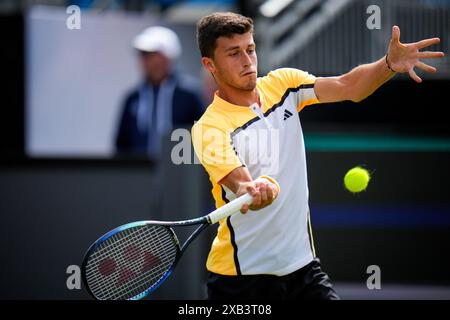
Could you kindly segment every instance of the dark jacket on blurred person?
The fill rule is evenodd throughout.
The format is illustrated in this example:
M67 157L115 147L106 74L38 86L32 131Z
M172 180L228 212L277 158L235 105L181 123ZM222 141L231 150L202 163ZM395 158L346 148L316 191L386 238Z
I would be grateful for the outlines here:
M190 128L196 120L200 118L204 111L203 103L195 80L185 75L174 74L162 84L158 86L151 85L147 82L142 83L140 87L130 93L125 100L122 114L116 138L116 147L119 154L123 154L146 155L154 159L160 157L162 148L161 142L161 138L168 135L173 129L180 128Z

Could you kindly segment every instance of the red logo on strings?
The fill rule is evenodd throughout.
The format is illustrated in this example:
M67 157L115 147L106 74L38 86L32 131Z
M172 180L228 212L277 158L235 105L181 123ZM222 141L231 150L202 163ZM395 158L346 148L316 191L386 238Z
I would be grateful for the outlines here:
M119 273L119 277L116 286L119 287L127 283L139 275L150 270L154 266L161 264L161 260L150 252L146 251L142 252L138 246L132 244L123 249L121 256L123 260L122 265L119 264L120 258L117 262L114 258L109 257L105 258L98 263L98 270L101 275L105 277L111 276L117 269Z

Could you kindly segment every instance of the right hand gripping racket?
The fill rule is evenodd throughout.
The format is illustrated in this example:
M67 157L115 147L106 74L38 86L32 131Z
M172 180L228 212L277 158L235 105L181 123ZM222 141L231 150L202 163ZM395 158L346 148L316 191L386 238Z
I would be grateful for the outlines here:
M130 223L116 228L107 233L92 244L85 255L82 267L82 274L83 280L89 292L95 299L104 300L135 300L143 298L158 288L171 273L182 255L191 242L207 227L239 211L243 204L251 204L252 196L246 194L219 208L205 216L194 219L181 221L142 221ZM172 227L183 226L200 225L181 246Z

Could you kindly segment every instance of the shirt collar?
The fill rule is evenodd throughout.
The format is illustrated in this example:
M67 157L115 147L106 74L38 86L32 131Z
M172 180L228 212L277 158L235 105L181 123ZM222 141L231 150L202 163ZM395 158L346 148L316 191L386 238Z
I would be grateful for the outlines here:
M245 106L233 104L221 98L218 94L218 90L214 92L214 96L213 105L217 105L226 110L233 111L237 111L241 110L250 109L250 106ZM257 90L258 95L261 103L261 108L263 104L263 98L260 93L258 89Z

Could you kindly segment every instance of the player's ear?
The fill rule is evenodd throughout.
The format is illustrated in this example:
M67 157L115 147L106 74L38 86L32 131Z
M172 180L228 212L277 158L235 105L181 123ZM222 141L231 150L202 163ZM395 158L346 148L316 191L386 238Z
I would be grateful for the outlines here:
M214 63L212 59L207 57L202 57L201 62L202 60L202 64L209 72L214 73L215 71L215 67Z

